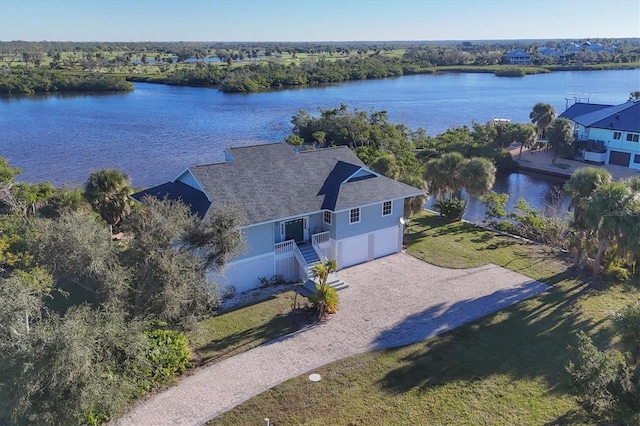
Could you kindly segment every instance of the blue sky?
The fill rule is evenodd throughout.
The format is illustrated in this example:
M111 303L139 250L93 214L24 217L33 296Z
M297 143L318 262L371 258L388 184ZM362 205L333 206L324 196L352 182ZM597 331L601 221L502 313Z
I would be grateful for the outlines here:
M0 0L0 40L55 41L328 41L393 40L473 40L562 38L566 39L640 37L640 0L338 0L30 0Z

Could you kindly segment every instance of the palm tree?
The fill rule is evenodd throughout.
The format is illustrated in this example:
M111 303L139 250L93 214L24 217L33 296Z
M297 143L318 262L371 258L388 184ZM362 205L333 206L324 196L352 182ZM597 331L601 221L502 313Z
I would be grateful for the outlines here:
M557 158L560 153L566 152L573 143L574 139L573 132L573 127L572 122L564 118L555 119L548 129L548 139L550 146L553 148L554 152L551 165L555 165Z
M435 158L428 161L425 165L423 177L426 183L428 194L434 197L435 200L440 200L446 192L446 183L447 177L443 171L443 167L441 166L442 160L439 158Z
M556 112L554 107L548 103L544 103L540 102L535 105L529 116L531 122L537 126L537 132L538 138L542 138L546 129L554 120L556 116Z
M437 200L441 200L446 194L446 199L450 199L456 196L460 192L463 187L461 173L467 161L460 153L457 152L445 153L441 158L429 160L426 164L424 175L430 194L434 196Z
M459 198L459 193L463 187L462 172L468 160L459 152L451 152L444 154L441 158L441 164L440 162L441 171L446 177L446 188L449 199L456 197Z
M469 199L471 196L478 197L485 194L492 188L495 181L496 168L492 161L486 158L481 158L475 157L467 161L461 174L462 182L467 193L467 198L466 196L464 206L465 210Z
M606 169L595 167L585 167L576 170L571 176L569 180L564 185L563 190L571 196L569 210L573 209L574 215L573 222L577 222L581 220L585 202L602 184L611 182L612 177Z
M520 159L522 154L523 148L531 149L535 145L536 141L536 129L533 125L529 124L520 125L514 136L515 140L520 143L520 149L518 159Z
M117 225L122 219L131 212L134 202L130 195L133 193L128 176L120 171L111 169L104 169L100 171L91 173L85 186L85 197L94 209L105 221L109 226L111 234L113 231L113 226Z
M621 217L620 230L620 238L618 244L618 253L622 258L627 257L635 274L639 273L640 261L640 177L634 176L621 181L629 188L631 194L626 213Z
M337 295L336 290L328 285L328 280L329 274L337 270L337 263L334 259L330 259L323 263L315 265L311 273L313 278L317 280L316 289L310 299L318 313L318 319L321 319L325 314L335 312L337 309Z
M597 238L598 245L593 272L595 277L599 272L603 256L611 245L620 241L621 235L627 222L626 216L630 215L629 209L635 201L629 187L622 182L609 182L601 185L593 194L589 199L588 204L584 212L585 224L588 230L594 233Z
M577 265L583 263L588 235L588 229L585 223L584 216L584 211L592 194L603 184L611 182L611 176L607 170L602 168L588 167L577 169L565 184L563 188L565 192L571 196L569 209L573 211L573 219L571 223L571 227L574 233L574 239L573 244L575 251L574 263Z

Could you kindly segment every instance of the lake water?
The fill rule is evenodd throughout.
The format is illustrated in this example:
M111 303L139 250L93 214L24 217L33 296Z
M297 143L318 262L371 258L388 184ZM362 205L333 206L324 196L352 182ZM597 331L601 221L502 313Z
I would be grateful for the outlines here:
M640 69L615 71L560 72L515 78L502 78L489 74L418 75L249 94L225 94L214 89L181 87L136 83L134 92L113 94L51 95L0 97L0 155L24 171L19 180L27 182L49 181L55 184L81 185L92 171L104 168L116 168L127 173L136 187L149 186L174 177L187 166L222 161L225 147L262 142L280 141L289 134L292 127L290 120L301 108L315 114L319 108L338 108L340 104L366 111L387 110L390 121L404 124L413 129L422 127L433 136L452 126L471 125L473 121L483 123L497 117L510 119L514 122L528 122L530 109L538 102L552 103L560 114L574 98L608 104L623 103L631 91L640 89ZM518 173L515 178L497 182L513 192L530 179ZM551 188L546 177L541 177L541 188Z

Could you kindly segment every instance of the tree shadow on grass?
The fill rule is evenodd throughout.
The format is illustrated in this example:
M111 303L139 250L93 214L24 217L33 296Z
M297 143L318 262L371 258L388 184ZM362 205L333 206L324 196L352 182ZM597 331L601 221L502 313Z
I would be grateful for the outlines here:
M488 314L524 298L532 296L541 288L536 285L519 289L504 290L476 299L463 301L453 305L440 312L434 317L431 308L410 318L380 336L381 342L405 343L400 337L394 341L387 336L402 335L403 328L417 325L418 330L412 337L428 337L438 330L444 330L460 325L464 317L477 319L473 322L447 332L435 339L430 339L402 358L402 365L389 372L378 384L392 394L406 392L413 389L424 390L455 381L476 381L494 375L507 375L514 378L545 379L551 392L568 393L568 379L565 369L571 355L567 346L575 341L575 335L580 329L590 333L600 324L580 317L579 311L572 308L587 288L587 284L582 283L569 289L551 289L540 294L531 301L516 304L503 310L498 316ZM605 339L601 328L594 336L594 341Z
M486 232L475 238L470 239L471 242L478 243L483 243L483 244L495 238L495 236L487 232Z
M232 334L220 339L211 342L196 349L201 358L200 361L201 365L219 361L250 349L277 338L296 332L310 323L313 318L302 310L294 310L284 314L276 316L269 321L257 327L237 333Z
M423 311L408 317L392 328L384 331L374 340L375 349L380 349L405 345L421 341L509 306L514 303L533 296L547 290L550 287L533 280L520 287L496 291L494 293L477 298L464 300L448 306L442 304L434 305Z

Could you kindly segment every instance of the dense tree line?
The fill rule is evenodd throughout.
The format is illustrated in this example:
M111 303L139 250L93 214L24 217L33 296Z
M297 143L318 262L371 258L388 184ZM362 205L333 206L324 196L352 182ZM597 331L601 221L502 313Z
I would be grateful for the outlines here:
M371 56L332 61L324 59L303 61L300 65L271 62L258 62L235 68L223 68L215 64L198 63L194 67L178 69L169 74L167 78L161 79L154 78L154 81L180 85L201 86L219 86L223 92L252 92L274 88L312 84L338 82L399 76L411 71L411 67L405 67L400 59Z
M100 424L123 412L133 401L186 369L190 361L189 345L183 331L193 329L199 320L214 313L220 297L216 284L207 280L207 270L221 269L229 258L242 249L242 235L239 229L243 216L234 206L226 206L216 211L210 220L200 221L183 203L147 198L134 205L130 198L132 190L126 176L114 170L103 170L91 174L85 188L55 188L48 183L31 185L15 182L20 171L0 158L0 353L0 424ZM83 302L65 302L66 289L77 291L92 295ZM125 235L124 239L114 239L110 230L114 226Z
M48 92L96 91L122 91L133 90L132 84L122 77L98 74L73 74L42 68L35 68L17 67L0 70L0 94L28 94Z
M640 60L640 40L634 39L600 40L608 45L616 45L615 53L584 50L568 54L562 65L555 64L557 57L549 57L539 53L542 46L557 46L561 41L495 42L410 42L262 43L144 42L132 43L80 42L0 42L0 65L10 68L16 65L38 68L43 67L70 73L81 71L99 75L106 73L128 75L130 79L160 83L195 86L215 86L226 92L252 92L281 87L390 77L415 73L428 73L437 72L438 67L457 67L458 72L491 72L503 76L522 76L529 72L548 72L551 66L572 69L598 66L603 63L632 64ZM516 47L525 49L531 56L533 65L544 66L548 68L505 68L502 64L505 54ZM31 90L39 91L56 90L54 85L49 88L36 78L33 83L22 84L12 80L3 93L27 93ZM61 90L92 90L91 86L100 91L105 84L109 87L122 86L124 82L108 82L103 79L91 83L73 82L59 85ZM30 79L28 75L14 74L15 78ZM116 87L108 90L128 90Z
M337 108L328 110L320 110L319 116L315 117L303 110L292 118L293 127L292 134L286 139L288 143L298 146L304 145L310 147L349 146L363 162L370 166L373 170L387 176L418 187L422 187L422 166L415 154L416 143L425 137L423 131L415 132L401 124L395 124L388 122L386 112L378 111L369 113L365 111L349 110L345 104Z
M535 127L530 124L499 123L489 122L484 124L474 123L472 128L464 127L454 127L434 137L428 136L423 128L413 130L402 124L389 123L385 111L368 111L349 110L346 104L334 109L320 110L317 117L302 109L292 120L292 134L285 139L292 145L303 146L307 149L346 145L353 149L357 156L374 171L416 187L427 189L430 194L439 197L446 191L446 200L438 200L448 203L456 201L457 209L453 217L460 217L467 201L461 199L460 192L464 187L470 195L480 195L491 187L497 170L511 170L515 164L509 152L504 148L514 142L530 143L535 137ZM447 169L430 166L454 157L460 160ZM425 199L412 199L411 210L422 211ZM462 182L454 178L461 173L474 178Z

